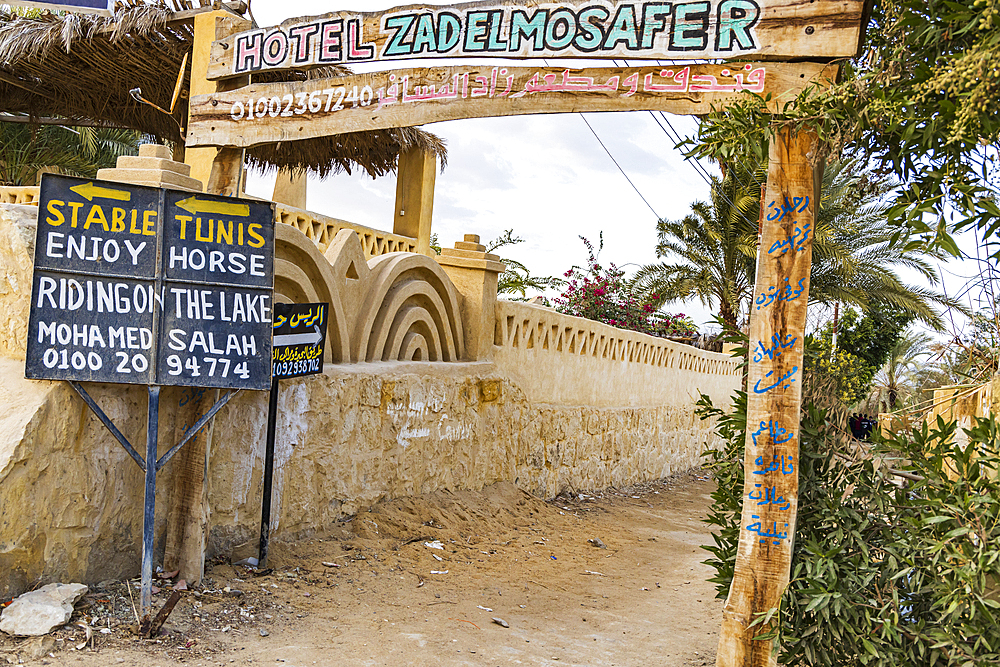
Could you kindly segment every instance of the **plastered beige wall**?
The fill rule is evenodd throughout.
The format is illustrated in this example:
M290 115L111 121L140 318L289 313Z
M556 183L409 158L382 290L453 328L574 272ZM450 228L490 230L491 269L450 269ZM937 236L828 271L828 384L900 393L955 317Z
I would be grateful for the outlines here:
M697 419L691 405L651 407L593 407L534 404L491 363L383 363L330 366L323 375L282 383L277 431L273 537L278 540L321 532L333 522L383 499L447 488L477 488L506 479L539 496L550 497L564 489L592 489L658 478L698 464L701 451L715 443L708 424ZM75 579L86 582L133 574L138 567L138 543L141 530L142 473L66 384L24 380L22 362L0 359L0 400L6 408L0 429L0 596L17 594L38 581ZM210 554L225 553L231 545L253 538L258 532L266 403L265 392L242 392L218 415L210 461ZM91 384L91 393L133 442L144 441L144 388ZM171 464L158 477L158 549L162 550L163 518L170 495ZM169 424L177 411L178 391L161 397L161 424ZM161 455L171 443L165 434L160 444Z
M657 340L606 327L608 345L586 347L587 354L562 354L557 335L549 348L494 345L494 361L438 363L397 361L331 364L322 375L282 383L277 434L273 536L277 541L324 531L334 522L380 500L444 488L475 489L504 479L545 498L565 489L587 490L661 477L697 464L701 451L715 443L709 425L694 415L695 387L723 403L739 383L722 354L659 349ZM0 242L4 271L0 279L0 480L0 597L17 594L38 583L58 580L91 582L133 574L138 571L142 497L142 473L67 384L23 379L25 331L30 279L32 225L23 211L0 204ZM209 556L258 535L266 406L265 392L242 392L218 414L209 459ZM87 385L90 393L135 444L145 441L145 387ZM172 445L190 418L191 391L165 387L161 400L160 454ZM171 501L173 467L169 463L157 478L157 549L162 552L166 510ZM601 341L602 326L570 318L582 340ZM547 314L496 304L538 322L566 323Z

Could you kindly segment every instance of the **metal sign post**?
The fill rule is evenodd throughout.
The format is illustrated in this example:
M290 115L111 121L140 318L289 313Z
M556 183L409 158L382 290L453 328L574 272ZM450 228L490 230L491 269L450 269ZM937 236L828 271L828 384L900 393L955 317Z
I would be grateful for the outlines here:
M266 568L268 553L274 459L274 448L279 384L279 380L321 373L323 369L323 358L329 308L329 303L313 303L309 304L274 304L272 363L272 380L270 393L266 436L262 502L262 512L258 558L258 569Z
M67 380L145 474L140 607L143 627L149 627L151 600L156 473L241 389L264 390L271 381L266 359L270 355L274 225L271 204L155 188L45 174L41 184L25 374L28 379ZM158 427L160 387L178 385L231 389L162 456L158 458ZM80 382L143 384L148 386L146 449L144 458L92 398Z

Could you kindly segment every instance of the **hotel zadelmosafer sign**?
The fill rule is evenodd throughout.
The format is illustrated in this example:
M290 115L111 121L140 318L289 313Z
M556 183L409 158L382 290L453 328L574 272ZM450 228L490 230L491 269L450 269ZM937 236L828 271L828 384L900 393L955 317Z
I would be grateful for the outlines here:
M270 203L157 188L45 174L41 184L25 375L33 379L259 389L270 386L274 226Z

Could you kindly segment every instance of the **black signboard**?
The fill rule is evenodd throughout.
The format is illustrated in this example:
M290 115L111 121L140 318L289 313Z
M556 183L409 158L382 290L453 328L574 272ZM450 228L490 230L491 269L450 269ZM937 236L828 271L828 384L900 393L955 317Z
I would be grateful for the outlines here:
M272 374L275 379L285 379L321 373L323 369L323 360L329 307L329 303L311 303L307 304L274 304Z
M270 203L45 174L41 187L26 367L27 378L143 384L265 389L270 385L271 327L271 290L273 283L273 219Z
M273 217L270 203L168 190L165 194L165 221L163 235L164 314L162 328L164 344L159 347L158 370L162 384L180 384L208 387L235 387L266 389L270 386L270 374L273 267Z

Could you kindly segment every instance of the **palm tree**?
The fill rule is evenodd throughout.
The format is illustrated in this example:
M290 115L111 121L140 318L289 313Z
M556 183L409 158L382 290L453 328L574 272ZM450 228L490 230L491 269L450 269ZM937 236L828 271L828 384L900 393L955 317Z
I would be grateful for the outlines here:
M506 270L498 276L498 295L510 295L511 300L525 300L528 290L542 292L547 289L561 286L565 282L557 277L531 275L527 266L517 260L501 257L500 261L505 264ZM486 244L486 253L494 253L504 247L516 245L524 242L524 238L514 235L513 229L506 229L504 233Z
M813 262L810 283L810 303L846 302L865 309L873 302L890 303L939 330L944 324L931 304L959 305L930 289L904 284L894 271L901 266L915 269L932 284L937 284L937 275L926 259L891 243L892 233L887 220L884 197L894 184L872 178L857 161L830 164L824 175L813 240ZM634 278L636 288L659 303L696 298L706 305L718 308L720 319L733 328L747 323L756 270L757 239L762 167L754 171L729 169L723 179L713 178L711 203L695 202L691 213L680 221L660 220L657 224L657 256L677 258L672 262L661 262L642 266Z
M754 287L757 223L760 207L760 187L762 173L751 174L730 169L723 178L712 177L711 202L695 202L692 206L692 213L677 221L661 219L657 222L657 257L676 256L680 261L672 263L663 262L641 266L633 280L635 286L653 305L660 306L669 301L697 298L705 305L718 308L720 317L728 327L737 328L745 316Z
M141 133L131 130L108 128L76 127L56 125L39 125L5 122L0 122L0 185L35 185L39 169L55 166L63 174L94 178L99 168L114 167L119 156L137 154Z
M905 399L906 395L916 390L916 374L919 369L918 358L932 354L928 348L931 341L930 337L924 334L913 332L907 332L899 338L891 350L889 358L875 376L873 398L880 401L885 396L886 411L894 411L901 398Z
M897 185L890 179L876 179L856 159L828 164L824 173L819 211L816 222L810 283L810 302L826 304L845 302L867 310L869 304L881 302L895 307L937 330L943 330L944 323L932 303L965 310L961 304L929 288L903 283L895 271L903 267L913 270L925 278L932 287L939 283L938 275L928 260L928 256L909 251L900 244L893 244L894 230L888 225L886 197Z

